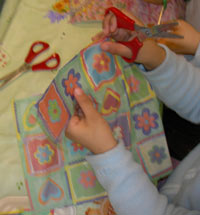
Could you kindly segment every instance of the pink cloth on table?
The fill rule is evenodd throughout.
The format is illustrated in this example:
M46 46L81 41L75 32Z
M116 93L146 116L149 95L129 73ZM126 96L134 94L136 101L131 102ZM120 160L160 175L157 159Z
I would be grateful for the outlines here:
M137 17L145 24L153 24L157 23L161 9L162 6L148 3L142 0L89 0L91 1L83 0L72 0L71 3L71 9L75 11L71 17L70 22L73 23L80 22L84 21L99 20L99 21L103 19L105 9L111 6L114 6L119 8L120 9L124 9L132 13ZM185 4L184 0L170 0L172 1L168 2L167 8L164 13L162 19L163 22L176 19L179 18L184 18L185 16ZM82 4L82 7L79 6Z

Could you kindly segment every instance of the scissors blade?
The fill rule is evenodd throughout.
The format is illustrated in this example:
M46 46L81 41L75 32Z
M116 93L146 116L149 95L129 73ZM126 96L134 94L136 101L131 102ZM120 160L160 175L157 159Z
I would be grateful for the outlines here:
M158 33L153 35L152 37L168 38L176 38L178 39L185 38L181 35L179 35L168 32L160 32Z
M156 32L152 31L154 29L147 27L143 27L136 25L135 26L135 31L138 32L138 33L142 39L143 40L147 38L151 38L155 33ZM158 33L157 31L156 33Z
M173 23L169 23L157 25L156 25L151 28L155 28L153 29L159 32L166 31L172 29L177 26L178 26L178 22L171 22Z
M0 88L2 88L8 83L12 80L15 80L20 75L24 72L27 71L27 70L29 66L26 64L25 64L21 66L12 72L7 75L6 75L1 78L0 77L0 82L3 82L0 84Z
M153 38L157 37L168 38L183 38L183 36L168 32L167 31L177 26L178 24L178 22L174 22L172 23L163 24L159 25L156 25L152 27L144 27L136 26L138 32L140 32L145 35L146 38Z

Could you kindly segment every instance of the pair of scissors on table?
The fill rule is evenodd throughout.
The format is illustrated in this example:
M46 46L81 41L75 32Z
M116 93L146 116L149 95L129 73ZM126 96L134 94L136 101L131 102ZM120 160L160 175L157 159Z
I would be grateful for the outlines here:
M106 9L105 15L106 15L111 12L116 16L117 23L117 27L120 28L126 29L132 31L134 31L136 35L132 40L124 42L125 41L117 41L120 43L126 46L131 49L132 53L132 57L130 59L125 57L122 58L127 62L130 63L134 62L140 49L143 45L143 41L147 38L175 38L183 38L183 36L175 34L168 32L167 31L174 28L174 27L178 25L178 22L173 22L165 24L156 25L151 27L145 27L137 25L134 20L133 20L127 16L118 9L114 7L109 7L111 8Z
M17 69L14 71L5 76L0 78L0 89L2 88L11 81L17 78L18 76L31 69L32 71L47 70L51 70L55 69L59 66L60 62L60 58L58 54L56 53L53 54L45 60L41 62L34 65L30 65L31 62L40 54L49 48L49 44L45 42L41 41L36 41L31 46L27 56L25 59L25 63ZM55 59L55 61L54 65L50 66L47 64L51 61L54 61ZM35 50L38 49L39 47L39 50Z

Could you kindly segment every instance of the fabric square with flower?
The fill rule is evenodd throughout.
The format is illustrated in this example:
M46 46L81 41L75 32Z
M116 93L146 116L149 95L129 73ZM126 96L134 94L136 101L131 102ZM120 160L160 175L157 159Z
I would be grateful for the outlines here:
M44 125L51 135L52 135L53 139L58 140L64 128L69 120L71 115L69 110L68 109L64 104L64 103L57 90L54 82L52 82L52 83L47 90L45 94L39 101L37 104L39 116L40 116L44 123Z
M62 153L56 145L52 142L43 134L37 134L39 135L26 136L24 139L24 147L26 158L26 162L27 170L29 174L38 175L44 175L50 173L48 172L56 171L63 166L63 157Z
M167 146L162 143L166 141L165 137L164 132L162 132L150 137L148 137L136 143L136 150L138 154L141 164L143 167L146 173L152 178L157 178L163 174L168 173L166 172L172 171L172 167L171 162L169 159L167 159L169 152Z
M99 43L92 45L87 48L82 50L81 52L81 56L84 69L84 72L88 81L92 88L96 91L100 89L107 84L111 83L112 82L120 75L121 75L121 71L117 62L114 55L111 55L111 54L107 52L103 52L101 48Z
M135 114L133 117L133 119L135 123L135 128L139 130L140 129L141 129L144 135L149 135L153 129L157 129L158 127L157 118L158 120L158 114L154 112L152 114L148 108L145 108L143 109L141 114Z
M74 204L81 204L85 202L93 201L100 198L107 196L106 192L105 191L99 183L91 167L88 163L83 161L75 164L65 166L65 168L67 176L68 184L69 182L72 198L72 200Z
M64 78L62 81L62 85L65 90L65 92L66 96L70 96L73 100L74 98L74 89L78 87L81 88L81 84L79 83L80 77L80 73L76 73L74 69L73 68L69 70L68 75L66 79Z
M159 109L160 107L158 102L157 104L151 99L146 102L135 105L131 110L131 118L132 126L134 127L134 131L136 139L137 139L139 142L142 138L151 136L163 131L163 126L161 120L160 122Z
M66 64L60 69L59 73L60 74L56 76L54 80L56 87L57 90L61 96L63 101L68 108L69 110L73 111L74 109L74 105L75 101L74 96L74 89L77 87L81 88L85 88L87 85L85 84L86 80L82 71L82 64L80 59L80 55L78 54L73 58Z
M147 101L155 96L155 94L152 90L148 82L146 81L144 81L144 79L143 75L139 72L137 67L134 65L130 65L123 69L124 79L124 86L128 95L129 102L131 107L140 103Z

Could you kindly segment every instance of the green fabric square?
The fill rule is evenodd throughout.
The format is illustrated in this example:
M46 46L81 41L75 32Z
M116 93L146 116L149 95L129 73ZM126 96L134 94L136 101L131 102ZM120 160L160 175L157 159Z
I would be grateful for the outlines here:
M102 187L97 180L95 175L90 165L89 166L87 162L81 162L71 165L65 167L66 170L69 183L70 184L72 197L74 204L77 204L93 200L107 195L105 191Z

